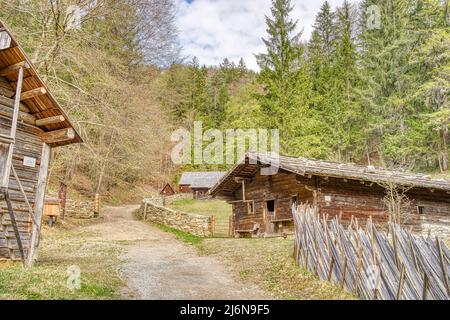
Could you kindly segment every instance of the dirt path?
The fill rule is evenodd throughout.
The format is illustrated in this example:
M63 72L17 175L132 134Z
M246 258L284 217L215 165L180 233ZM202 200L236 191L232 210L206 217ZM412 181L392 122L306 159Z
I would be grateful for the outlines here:
M173 236L147 224L134 219L132 213L136 206L110 207L105 212L105 222L87 227L88 231L94 231L101 239L113 241L123 244L126 262L121 269L128 283L129 290L123 292L124 298L160 300L161 299L183 299L187 300L196 299L264 299L271 298L271 296L252 285L244 284L234 280L229 271L215 259L208 257L202 257L198 255L195 248L176 240Z

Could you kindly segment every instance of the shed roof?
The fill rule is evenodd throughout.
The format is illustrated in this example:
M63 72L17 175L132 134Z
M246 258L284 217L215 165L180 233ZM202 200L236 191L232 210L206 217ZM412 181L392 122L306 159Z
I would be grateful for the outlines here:
M295 157L282 156L276 157L270 154L256 153L249 153L222 177L217 184L211 188L210 194L214 196L219 195L226 195L230 196L241 184L234 179L236 177L251 177L257 173L263 166L273 165L286 171L301 175L307 175L331 177L379 183L393 183L398 185L439 190L450 191L450 180L432 178L428 175L412 173L407 171L396 171L378 167L357 165L348 163L342 163Z
M57 116L63 116L65 121L58 123L49 124L41 127L44 131L52 131L62 129L70 128L74 130L75 136L73 140L54 145L63 145L82 142L82 139L70 121L67 115L51 93L46 85L37 72L35 67L14 36L14 35L0 19L0 37L4 39L9 37L10 44L5 46L3 50L0 50L0 70L18 63L25 62L27 66L24 70L24 76L22 90L24 92L40 88L44 88L46 92L45 94L33 97L22 102L29 109L29 113L33 115L38 119L42 119ZM4 76L11 86L14 91L18 77L18 71Z
M188 185L192 188L210 188L216 184L227 172L184 172L180 178L179 185Z

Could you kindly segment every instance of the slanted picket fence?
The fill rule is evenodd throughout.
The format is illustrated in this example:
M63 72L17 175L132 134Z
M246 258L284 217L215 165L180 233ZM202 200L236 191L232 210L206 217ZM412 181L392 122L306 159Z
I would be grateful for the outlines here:
M295 257L298 264L315 273L322 279L330 281L346 289L361 299L396 300L425 300L429 299L446 300L450 298L449 286L450 262L450 250L440 239L413 235L411 232L391 223L387 227L387 231L379 231L370 218L364 226L360 226L357 219L353 219L348 227L344 227L337 216L330 220L317 214L317 209L308 205L301 205L293 209L295 224Z

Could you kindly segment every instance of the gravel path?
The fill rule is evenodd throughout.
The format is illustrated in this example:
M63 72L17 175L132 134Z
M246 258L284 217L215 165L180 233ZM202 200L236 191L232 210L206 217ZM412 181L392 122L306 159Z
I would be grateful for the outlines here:
M105 222L88 227L104 240L115 241L122 244L125 252L125 262L121 270L128 283L128 289L123 292L124 298L157 300L181 299L185 300L202 299L220 300L237 299L268 299L272 297L255 286L242 283L234 279L228 270L214 258L199 256L195 248L179 241L170 234L164 232L152 226L134 219L132 213L136 206L109 207L104 214Z

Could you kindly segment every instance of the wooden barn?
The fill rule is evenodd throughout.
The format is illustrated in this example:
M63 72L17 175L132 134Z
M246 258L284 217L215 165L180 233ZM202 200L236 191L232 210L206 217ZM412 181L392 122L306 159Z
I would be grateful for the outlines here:
M422 222L429 225L436 221L448 232L450 228L450 181L439 179L432 179L426 176L404 172L389 171L385 169L298 158L281 156L277 159L265 154L248 153L244 159L236 164L209 192L212 196L226 199L233 207L232 226L234 233L240 235L281 233L290 231L293 226L292 205L296 203L309 203L318 207L320 214L332 216L341 215L343 220L350 220L352 216L359 219L364 219L370 216L379 221L385 221L388 217L385 197L389 186L402 186L409 203L408 209L415 222ZM278 169L275 175L261 175L261 169L275 163Z
M195 200L204 198L208 196L208 192L212 186L214 186L226 172L184 172L181 177L179 183L179 192L184 193L192 193Z
M82 142L82 140L67 117L38 74L30 60L14 37L9 29L0 21L0 184L0 259L21 260L29 266L35 260L38 246L50 157L52 148Z

